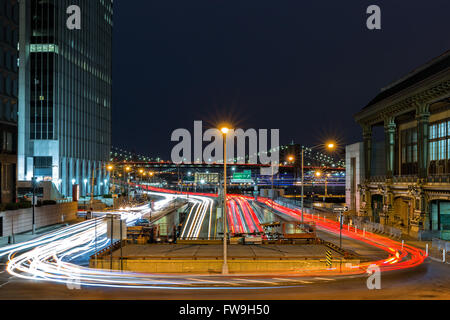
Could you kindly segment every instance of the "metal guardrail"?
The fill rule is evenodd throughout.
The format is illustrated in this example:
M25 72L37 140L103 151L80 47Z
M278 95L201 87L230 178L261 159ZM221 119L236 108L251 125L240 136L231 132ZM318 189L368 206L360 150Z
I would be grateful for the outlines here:
M292 200L284 198L278 198L273 201L278 204L286 207L290 209L295 210L301 211L301 207L294 201L296 200ZM307 212L311 211L309 210L311 209L306 206L310 206L310 204L309 202L305 202L304 205L304 210Z
M384 225L377 223L367 221L363 221L361 217L349 217L352 219L353 223L357 228L361 230L365 230L369 232L383 234L397 239L401 239L402 235L402 230L397 228L386 225ZM274 202L287 207L293 209L299 210L299 207L291 203L285 199L282 200L278 199ZM304 209L308 212L308 208Z
M362 219L357 220L360 217L353 217L352 219L353 223L357 228L361 230L365 230L369 232L387 235L387 236L398 239L401 239L402 235L402 230L391 226L381 224L368 221L362 221Z
M437 230L434 231L430 230L420 230L418 233L418 237L419 241L432 241L432 239L441 237L441 231Z
M113 243L113 244L106 247L99 251L95 254L91 256L91 259L94 259L97 255L97 258L101 258L109 254L110 254L111 248L113 252L114 251L120 248L121 241L120 240Z
M440 240L442 239L433 238L432 241L432 248L439 250L446 250L446 252L449 252L450 248L450 242L448 241Z

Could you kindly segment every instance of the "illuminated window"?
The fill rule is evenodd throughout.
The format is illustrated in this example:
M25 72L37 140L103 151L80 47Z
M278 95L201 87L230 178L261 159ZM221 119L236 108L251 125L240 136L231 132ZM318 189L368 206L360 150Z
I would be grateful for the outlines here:
M429 170L431 174L440 174L449 172L448 160L450 159L450 123L449 119L436 122L430 124L429 131L429 154L430 170Z

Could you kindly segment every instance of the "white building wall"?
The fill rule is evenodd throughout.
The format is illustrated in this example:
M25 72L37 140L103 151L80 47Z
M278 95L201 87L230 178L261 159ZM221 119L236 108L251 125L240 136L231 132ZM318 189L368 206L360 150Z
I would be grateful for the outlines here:
M361 142L346 146L346 203L350 210L354 210L359 214L360 206L360 192L358 191L358 187L364 180L365 165L364 164L364 146L362 142ZM351 191L352 183L352 179L354 179L355 187L353 196ZM355 160L355 168L353 168L352 163L352 158L356 159ZM352 202L356 206L353 208ZM355 174L353 177L353 172Z

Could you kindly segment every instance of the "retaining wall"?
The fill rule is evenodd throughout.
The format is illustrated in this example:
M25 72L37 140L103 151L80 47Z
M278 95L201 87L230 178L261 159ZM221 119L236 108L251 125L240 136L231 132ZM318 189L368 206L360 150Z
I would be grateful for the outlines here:
M127 271L143 273L194 273L199 274L216 273L218 274L222 272L222 268L223 260L215 260L211 259L199 260L180 260L146 259L123 259L123 270ZM296 260L228 260L229 273L266 273L296 271L326 269L326 264L325 260L309 259ZM342 265L340 260L334 260L332 267L338 270L347 268L351 265L358 265L360 260L353 259L351 260L342 260ZM95 268L109 270L111 265L108 257L97 259L97 266L95 266L95 260L91 258L90 265L91 268ZM113 270L120 270L120 259L113 258Z
M75 202L69 202L67 203L62 203L54 205L50 205L39 207L35 207L35 219L36 229L43 227L62 223L75 220L77 219L77 214L78 204ZM14 226L14 234L24 233L32 230L32 208L11 211L0 212L0 218L3 217L3 230L0 230L0 234L4 237L12 235Z

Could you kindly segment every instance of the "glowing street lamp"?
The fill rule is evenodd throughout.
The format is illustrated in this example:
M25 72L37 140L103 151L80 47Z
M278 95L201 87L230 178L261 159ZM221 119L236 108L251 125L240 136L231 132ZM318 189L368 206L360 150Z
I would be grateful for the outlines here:
M301 192L301 211L302 213L301 218L302 224L304 221L304 148L302 148L302 161L301 166L302 170ZM332 149L333 151L336 147L336 144L333 142L329 142L326 144L326 148L331 151ZM309 148L311 150L321 147L323 147L323 145L319 145Z
M223 227L224 236L223 241L223 261L222 274L228 274L227 253L227 235L228 231L227 222L227 135L229 132L229 128L224 127L220 130L223 134L224 148L224 185L224 194Z

